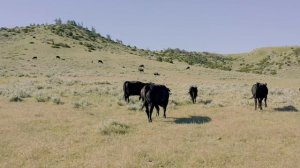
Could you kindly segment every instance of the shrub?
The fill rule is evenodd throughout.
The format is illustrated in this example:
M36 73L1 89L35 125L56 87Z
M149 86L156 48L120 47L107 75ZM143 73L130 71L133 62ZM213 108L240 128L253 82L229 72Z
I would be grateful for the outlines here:
M10 102L20 102L24 100L19 96L17 95L12 95L9 99Z
M90 103L85 99L80 99L80 100L73 103L73 107L76 108L81 108L82 109L91 105L91 103Z
M141 109L139 104L129 104L128 106L128 110L135 111L137 111Z
M122 135L128 133L129 131L129 127L128 125L113 121L109 121L107 122L103 122L100 126L99 131L103 134L105 135L120 134Z
M170 63L174 64L173 63L173 62L172 58L165 58L164 61Z
M270 74L275 75L277 74L277 71L275 70L271 70Z
M52 48L62 48L60 47L65 48L71 48L68 44L60 43L54 43L52 46Z
M24 98L31 97L30 93L27 92L29 91L22 90L18 90L13 94L21 98Z
M59 105L60 104L65 104L61 101L60 97L59 97L53 96L55 97L51 97L51 101L55 104Z
M93 45L89 43L84 43L83 45L87 47L89 52L93 51L91 50L96 50L96 47Z
M156 58L157 61L162 62L163 60L163 58L159 56Z
M45 87L39 85L35 87L38 88L36 89L40 90L44 88Z
M47 94L43 92L39 92L34 95L36 96L34 96L37 102L46 102L50 100L50 97L46 95Z
M125 105L123 101L120 100L116 103L120 106L124 106ZM1 94L0 93L0 95L1 95Z

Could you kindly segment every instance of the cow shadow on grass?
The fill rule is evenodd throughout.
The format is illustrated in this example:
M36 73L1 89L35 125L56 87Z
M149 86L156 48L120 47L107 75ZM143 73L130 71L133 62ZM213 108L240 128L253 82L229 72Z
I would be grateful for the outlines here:
M291 105L287 105L289 106L277 107L279 108L274 108L275 111L282 112L298 112L299 110L295 107Z
M177 124L203 124L207 123L211 121L211 118L206 116L191 116L187 118L172 118L174 119L173 123L174 122Z

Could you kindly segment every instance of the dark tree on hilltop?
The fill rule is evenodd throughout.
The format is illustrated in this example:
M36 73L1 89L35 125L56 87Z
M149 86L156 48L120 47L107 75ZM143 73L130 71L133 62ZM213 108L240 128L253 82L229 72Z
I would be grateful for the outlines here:
M58 18L54 20L56 25L61 25L62 24L62 20L59 18Z

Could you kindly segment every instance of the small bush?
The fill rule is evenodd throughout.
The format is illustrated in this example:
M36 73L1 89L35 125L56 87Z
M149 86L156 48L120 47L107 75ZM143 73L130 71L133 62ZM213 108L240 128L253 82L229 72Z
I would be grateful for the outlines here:
M55 97L51 97L51 101L55 104L59 105L60 104L65 104L61 101L60 97L56 97L55 95Z
M20 102L24 100L19 96L17 95L12 95L9 99L10 102Z
M129 104L128 106L128 110L135 111L137 111L141 109L139 104Z
M89 43L84 43L83 45L87 47L89 52L93 52L91 51L96 50L96 48L93 44Z
M99 129L101 133L105 135L120 134L122 135L128 133L129 131L129 126L125 124L120 123L113 121L108 121L110 122L105 122L101 124Z
M164 61L170 63L174 64L173 63L173 62L172 58L165 58Z
M68 44L60 43L56 43L52 45L52 48L62 48L60 47L65 48L71 48Z
M270 74L275 75L277 74L277 71L275 70L271 70Z
M156 58L157 61L162 62L163 60L163 58L159 56L159 57Z
M120 106L124 106L124 102L123 101L119 101L116 103ZM1 95L1 94L0 93L0 95Z
M43 92L39 92L33 97L35 98L37 102L46 102L50 100L50 97L46 95L47 94Z
M26 92L28 91L21 90L17 90L13 95L14 95L21 98L26 98L31 97L30 93Z
M79 108L77 109L81 108L82 108L82 109L91 105L91 103L90 103L85 99L81 99L78 101L73 103L73 107L75 108Z
M9 37L9 35L7 34L3 34L4 37Z
M173 109L177 109L178 106L181 105L177 100L170 100L169 105L169 107Z

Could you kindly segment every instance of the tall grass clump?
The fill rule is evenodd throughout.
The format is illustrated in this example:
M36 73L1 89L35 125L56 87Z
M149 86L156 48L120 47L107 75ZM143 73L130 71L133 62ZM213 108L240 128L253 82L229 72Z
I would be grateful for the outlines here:
M134 111L138 111L141 110L141 105L139 104L129 104L128 106L128 110Z
M73 102L73 107L79 109L84 109L84 108L89 106L92 104L86 99L83 98L75 102Z
M52 97L48 96L46 92L38 91L40 92L37 92L34 96L35 100L38 102L46 102L50 100L51 98Z
M12 95L11 97L10 95L9 101L12 102L20 102L24 100L19 96L17 95Z
M51 101L55 104L60 105L60 104L64 104L65 103L61 101L60 97L56 96L52 96L54 97L51 97Z
M104 122L100 125L99 130L101 134L106 135L114 135L112 134L119 135L123 135L129 132L129 128L130 128L128 125L114 121L107 121L105 122Z
M9 98L9 101L12 102L19 102L23 100L23 98L26 98L31 97L30 93L24 90L20 89L21 90L17 90L12 93Z

